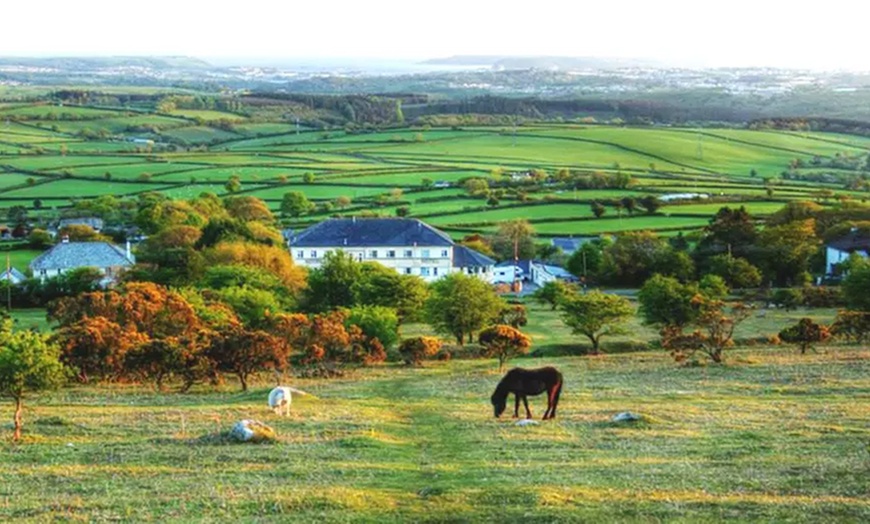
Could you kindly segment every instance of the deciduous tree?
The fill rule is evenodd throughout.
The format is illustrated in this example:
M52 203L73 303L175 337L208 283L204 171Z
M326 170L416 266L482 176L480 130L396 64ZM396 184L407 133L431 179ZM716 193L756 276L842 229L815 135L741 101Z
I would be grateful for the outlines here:
M486 350L487 355L497 357L499 365L499 371L503 370L505 362L511 358L527 353L531 345L531 339L520 331L508 325L496 325L485 329L480 333L479 342Z
M632 306L626 298L615 295L606 294L596 290L585 294L574 294L560 303L563 321L570 327L575 334L580 334L587 337L592 344L592 354L600 354L600 342L602 337L623 333L626 329L624 324L634 313Z

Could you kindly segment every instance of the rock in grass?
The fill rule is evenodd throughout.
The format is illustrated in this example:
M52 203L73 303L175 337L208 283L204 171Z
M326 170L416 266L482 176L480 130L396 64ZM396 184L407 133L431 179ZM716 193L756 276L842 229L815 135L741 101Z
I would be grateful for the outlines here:
M644 420L642 416L629 412L622 412L617 414L612 417L612 422L632 422Z
M520 420L515 423L516 426L521 426L521 427L533 425L538 425L539 423L538 421L530 419L522 419L524 420Z
M276 441L277 435L274 429L258 421L245 419L238 422L234 425L230 432L230 437L241 442L253 442L255 443Z

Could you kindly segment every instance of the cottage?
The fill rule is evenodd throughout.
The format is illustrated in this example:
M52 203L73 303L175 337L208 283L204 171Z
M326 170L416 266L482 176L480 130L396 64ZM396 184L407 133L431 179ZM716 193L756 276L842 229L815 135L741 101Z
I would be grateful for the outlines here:
M103 230L104 224L103 219L96 217L79 217L77 218L68 218L60 219L56 227L49 229L49 233L56 235L59 230L69 226L87 226L99 233Z
M555 247L559 248L564 254L569 256L581 248L581 246L587 243L598 239L598 237L590 236L585 237L559 237L551 239L551 244Z
M27 277L21 272L15 268L10 268L0 273L0 281L4 281L8 282L13 285L17 285L23 282Z
M518 261L505 261L496 265L494 273L493 281L497 283L510 283L517 281L537 287L543 286L547 282L559 280L568 282L578 280L574 276L563 268L547 264L543 262L534 260L520 260Z
M860 231L856 228L852 228L850 232L841 238L833 240L826 245L826 274L833 275L837 273L837 266L848 259L853 254L866 258L870 252L870 234Z
M326 220L289 237L289 249L296 263L311 268L316 268L320 266L326 253L338 250L346 252L361 262L375 262L394 269L401 274L419 276L429 282L454 272L479 275L483 279L490 280L494 261L472 250L456 245L448 235L416 219L400 218L343 218Z
M30 268L34 276L42 280L59 275L74 269L85 267L92 267L98 269L105 277L100 284L106 285L114 282L121 273L133 265L135 261L128 242L126 250L118 246L105 242L70 242L66 237L63 241L35 258L30 264Z

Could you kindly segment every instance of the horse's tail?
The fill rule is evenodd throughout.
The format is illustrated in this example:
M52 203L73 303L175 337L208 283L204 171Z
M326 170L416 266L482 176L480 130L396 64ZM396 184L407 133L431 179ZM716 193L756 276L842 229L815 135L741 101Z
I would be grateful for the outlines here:
M296 393L305 396L311 396L316 398L315 396L311 394L295 388L287 386L283 386L287 389L293 393Z

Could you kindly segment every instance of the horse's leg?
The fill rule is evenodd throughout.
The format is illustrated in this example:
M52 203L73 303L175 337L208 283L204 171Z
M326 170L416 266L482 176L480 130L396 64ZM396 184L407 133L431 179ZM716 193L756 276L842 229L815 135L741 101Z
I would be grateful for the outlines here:
M554 388L550 388L547 393L547 398L548 402L547 405L547 409L544 414L543 419L544 420L551 418L551 412L553 408L553 398Z
M526 418L531 420L532 416L532 415L530 411L527 399L527 396L523 395L522 399L525 407L526 413Z
M520 401L520 395L517 393L515 393L515 411L513 417L514 418L518 418L518 413Z
M556 411L560 396L563 383L559 382L556 387L554 394L553 405L552 410L550 416L551 419L556 417Z

